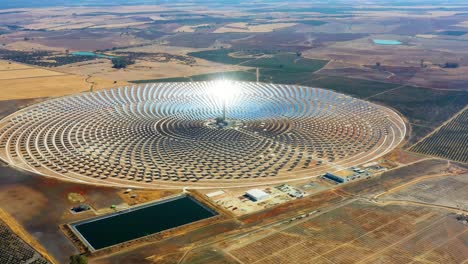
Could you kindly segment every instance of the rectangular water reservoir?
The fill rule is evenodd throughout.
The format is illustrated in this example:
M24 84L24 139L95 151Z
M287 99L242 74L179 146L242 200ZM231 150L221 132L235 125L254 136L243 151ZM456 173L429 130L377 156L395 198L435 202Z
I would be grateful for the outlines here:
M82 51L78 51L76 52L72 52L71 54L75 56L86 56L102 58L106 58L111 59L116 57L114 56L112 56L103 54L99 54L94 52Z
M182 195L173 198L160 201L108 215L87 220L71 224L72 228L75 232L88 246L91 250L97 250L139 238L184 225L217 215L215 211L188 195Z
M400 45L403 43L397 40L391 40L377 39L373 39L373 41L375 44L382 45Z

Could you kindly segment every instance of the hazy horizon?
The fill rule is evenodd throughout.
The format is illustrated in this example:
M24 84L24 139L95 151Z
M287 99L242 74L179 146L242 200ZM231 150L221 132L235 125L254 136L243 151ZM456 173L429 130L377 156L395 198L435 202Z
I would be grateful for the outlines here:
M186 3L198 3L225 4L237 5L240 4L247 4L251 5L256 3L289 2L302 2L310 4L315 4L322 5L327 4L352 5L359 4L355 1L347 0L320 0L312 1L290 0L286 1L274 0L259 0L252 2L253 1L237 0L224 0L220 1L216 0L193 0L189 1L177 0L136 0L132 1L118 0L107 0L103 1L93 0L52 0L46 1L32 0L17 0L13 1L5 0L0 0L0 9L23 8L54 7L52 6L108 6L123 5L127 6L132 5L154 5L179 2ZM437 8L445 8L442 6L438 6L443 4L458 5L467 5L468 1L450 0L430 0L426 1L420 0L371 0L360 3L362 6L373 4L390 4L393 6L418 5L422 4L427 5L438 5Z

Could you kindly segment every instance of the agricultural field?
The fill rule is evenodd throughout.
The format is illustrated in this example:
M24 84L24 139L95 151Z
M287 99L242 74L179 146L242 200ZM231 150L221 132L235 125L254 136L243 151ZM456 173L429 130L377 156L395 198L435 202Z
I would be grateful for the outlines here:
M64 73L52 71L44 69L38 68L33 68L31 67L29 68L13 70L6 70L0 71L0 80L19 79L27 78L48 77L56 76L65 75Z
M250 58L235 57L228 55L233 52L233 50L225 49L218 49L216 50L210 50L195 52L188 53L189 56L191 56L215 62L227 64L240 64L250 60L252 59Z
M398 87L399 86L394 84L388 83L376 82L365 80L349 78L332 77L320 75L317 75L315 79L308 82L305 82L301 84L315 86L333 90L361 98L366 98Z
M212 33L219 33L242 32L256 33L263 32L271 32L275 30L281 29L294 26L297 24L293 23L279 23L261 24L259 25L255 24L251 24L243 22L239 22L241 23L234 23L228 24L223 27L217 29Z
M235 264L240 263L232 257L218 249L214 248L210 248L196 253L198 254L192 254L188 255L186 260L181 263L202 264L206 263L221 264ZM179 258L180 260L180 255Z
M386 200L398 200L413 201L428 204L439 205L464 209L468 204L468 174L461 175L445 176L430 178L426 180L422 180L411 185L396 191L379 197L379 199Z
M318 60L302 58L300 54L290 53L268 54L256 54L248 55L248 54L237 56L232 56L233 50L225 49L227 50L222 49L218 50L211 50L188 53L191 56L225 64L235 64L252 67L256 67L264 69L273 69L296 73L299 72L313 72L318 70L325 66L327 62L326 60Z
M468 150L466 146L468 145L468 108L465 108L451 120L443 125L425 138L410 148L410 150L420 153L466 163L468 162Z
M198 60L195 64L189 63L185 60L180 60L169 57L163 57L149 56L145 58L135 58L136 63L123 69L116 69L112 67L112 63L108 60L98 60L87 62L78 63L66 65L56 68L58 71L74 74L78 74L84 76L91 76L96 79L111 80L119 82L106 87L109 88L122 85L128 81L143 80L140 82L156 82L160 79L169 78L188 78L192 75L204 75L213 73L220 70L227 71L237 71L249 69L247 67L232 65L226 65L203 60Z
M237 56L233 50L224 49L187 53L188 55L220 63L241 65L260 68L260 81L289 84L299 84L326 88L390 105L400 111L409 119L411 124L415 126L414 131L416 135L410 142L414 142L436 127L464 106L468 96L465 91L446 91L429 89L396 83L378 81L337 76L331 76L321 73L324 71L315 72L325 66L325 61L298 58L292 54L286 54L250 56ZM204 80L223 75L221 72L216 74L191 76L176 80ZM235 79L246 80L252 80L252 74L234 74L229 73L225 75ZM428 108L438 108L433 113L429 114ZM396 70L387 67L386 70Z
M167 233L162 238L118 247L92 255L65 230L67 224L153 201L181 192L181 190L131 190L67 182L38 176L0 163L0 217L4 211L13 221L0 220L0 263L68 263L70 255L87 254L91 263L103 264L120 263L451 263L468 264L468 224L459 220L460 213L467 213L468 125L468 4L463 1L432 1L428 4L418 0L316 1L164 1L155 5L153 1L93 0L75 1L65 0L35 1L17 0L0 4L0 116L4 117L16 111L51 98L137 83L206 81L216 79L255 81L258 67L261 82L299 85L324 88L382 105L398 112L405 121L407 135L397 148L374 161L385 168L370 177L339 185L317 178L317 185L308 190L308 196L240 215L218 206L224 217L206 225ZM76 52L97 53L129 59L133 64L121 69L114 67L111 57L78 56ZM76 215L70 209L83 203L92 209ZM246 190L238 188L233 198L239 199ZM293 183L298 189L311 181L305 180ZM207 200L204 193L192 191ZM273 186L259 186L265 190Z
M410 123L413 132L409 139L408 146L416 142L426 135L428 131L432 131L465 107L468 100L468 92L462 91L455 91L431 89L421 87L407 86L400 86L397 88L388 90L386 92L374 95L368 98L371 101L384 104L394 108L407 118Z
M2 92L0 95L0 100L11 100L53 97L67 95L87 91L92 87L96 90L113 86L122 85L126 82L117 82L93 77L76 75L48 69L39 68L32 66L4 61L0 61L0 85L2 88Z
M180 82L201 81L205 81L215 79L227 79L236 80L255 81L256 77L255 72L251 71L230 71L228 72L214 73L210 73L197 75L186 77L177 77L169 78L155 79L133 80L129 82L134 83L138 83L159 82Z
M25 263L46 264L51 263L46 259L38 252L19 237L5 222L0 219L0 241L1 239L0 248L0 263Z
M308 59L300 57L300 55L296 54L286 53L288 54L282 54L274 55L270 57L261 57L254 60L247 61L242 65L253 67L258 67L264 69L274 69L283 71L288 72L292 72L296 73L301 72L313 72L318 70L325 66L328 61L324 60L320 60Z
M0 59L6 60L33 65L44 67L57 67L63 65L86 61L94 60L94 57L78 56L74 56L67 54L63 54L55 52L43 51L25 52L27 51L14 51L10 50L0 49Z
M274 229L267 235L263 234L230 241L220 246L222 250L243 263L375 263L387 261L394 263L408 263L414 260L431 261L439 263L462 263L468 256L468 252L463 249L463 244L468 238L468 226L464 225L456 220L454 215L447 215L441 211L412 206L404 207L389 205L381 207L364 202L355 202L319 215L308 220L297 220L297 224L293 224L289 227Z

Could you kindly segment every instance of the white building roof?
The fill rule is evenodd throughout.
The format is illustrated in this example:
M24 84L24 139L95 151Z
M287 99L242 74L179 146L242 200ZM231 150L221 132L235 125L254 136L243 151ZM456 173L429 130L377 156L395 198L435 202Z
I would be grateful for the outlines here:
M270 196L269 195L269 194L259 189L251 189L246 192L247 195L253 198L258 199L264 199Z
M218 191L217 191L210 193L206 194L206 196L211 198L217 196L224 194L225 192L221 190Z

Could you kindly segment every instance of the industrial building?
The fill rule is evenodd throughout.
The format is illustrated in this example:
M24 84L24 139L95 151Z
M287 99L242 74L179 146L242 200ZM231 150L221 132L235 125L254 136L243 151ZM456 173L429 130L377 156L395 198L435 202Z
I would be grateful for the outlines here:
M246 192L246 196L250 198L251 200L255 201L259 201L264 200L269 198L270 196L269 194L259 189L252 189Z
M330 179L336 182L340 183L344 183L345 181L345 179L341 177L335 175L331 173L327 172L324 176L325 178Z
M332 180L338 183L343 183L347 181L348 179L349 178L353 176L354 172L350 170L341 170L341 171L330 173L332 172L327 172L324 176L324 177Z
M303 198L306 194L306 193L291 186L287 184L282 184L284 185L277 186L276 188L283 192L287 193L290 196L296 198Z

